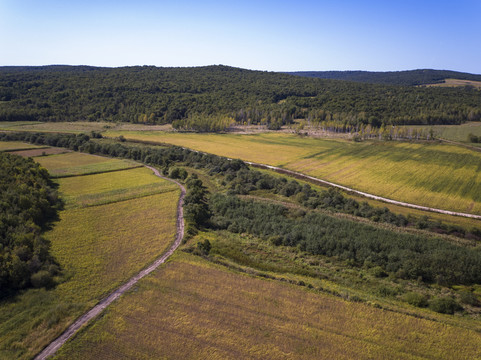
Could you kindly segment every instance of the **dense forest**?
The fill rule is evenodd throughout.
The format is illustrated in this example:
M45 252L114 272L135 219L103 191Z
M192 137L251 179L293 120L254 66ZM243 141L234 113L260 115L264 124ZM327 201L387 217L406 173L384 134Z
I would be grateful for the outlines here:
M30 158L26 159L16 155L0 152L0 298L26 287L48 287L53 285L53 276L60 270L49 252L49 242L42 237L42 233L56 216L61 204L56 191L53 187L48 172Z
M160 68L151 66L114 68L103 68L83 66L48 66L44 67L0 67L0 121L30 120L35 121L116 121L152 124L174 123L177 129L207 131L223 130L234 122L242 124L263 124L274 130L297 119L305 119L312 125L332 122L351 126L368 125L377 129L382 125L425 124L458 124L469 120L476 121L481 119L481 91L468 88L422 88L360 83L300 77L281 73L253 71L223 66L212 66L192 68Z
M480 75L444 70L421 69L417 70L382 72L358 71L311 71L289 72L287 74L313 78L341 80L366 83L390 85L396 85L413 86L440 83L449 78L464 80L481 81L481 75Z

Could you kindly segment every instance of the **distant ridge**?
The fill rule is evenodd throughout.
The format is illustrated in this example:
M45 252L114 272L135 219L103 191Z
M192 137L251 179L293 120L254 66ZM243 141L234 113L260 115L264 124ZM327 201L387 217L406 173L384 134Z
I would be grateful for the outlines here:
M396 85L413 86L440 83L449 78L464 80L481 81L481 75L452 71L446 70L416 69L418 70L382 72L358 71L309 71L287 72L287 74L305 77L327 79L341 80L348 81L367 83L390 85Z

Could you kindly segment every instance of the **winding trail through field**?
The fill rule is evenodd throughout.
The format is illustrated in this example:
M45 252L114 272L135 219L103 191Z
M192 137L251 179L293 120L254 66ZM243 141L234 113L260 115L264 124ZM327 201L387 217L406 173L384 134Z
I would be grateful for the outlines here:
M292 176L299 179L308 180L312 182L330 186L341 189L347 192L363 196L364 197L393 204L416 209L444 214L477 219L481 219L481 215L478 215L452 211L439 209L408 203L390 199L356 190L351 188L334 183L314 177L290 170L269 165L245 161L248 164L252 166L264 169L272 170L276 172Z
M179 246L183 238L184 234L183 202L186 192L183 185L176 181L165 177L160 174L158 170L149 166L145 166L153 171L156 176L174 183L179 186L181 190L181 194L179 198L177 210L176 238L173 244L168 251L146 268L141 271L130 279L124 284L115 290L86 313L80 317L72 324L56 339L52 342L41 352L34 358L37 360L42 360L54 355L56 351L80 329L84 325L97 316L107 307L127 291L141 279L152 272L167 260Z

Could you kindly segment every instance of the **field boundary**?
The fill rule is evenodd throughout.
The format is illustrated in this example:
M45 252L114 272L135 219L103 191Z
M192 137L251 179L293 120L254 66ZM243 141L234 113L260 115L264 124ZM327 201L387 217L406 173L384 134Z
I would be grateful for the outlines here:
M175 180L162 176L157 169L150 166L144 165L148 168L153 171L155 175L163 179L174 183L180 187L181 191L177 207L176 237L174 242L167 252L147 267L138 273L121 286L108 295L87 312L81 316L73 323L57 338L41 351L35 358L35 360L44 360L55 354L57 350L79 331L85 325L97 316L123 294L132 288L138 281L152 272L167 260L171 256L181 243L184 233L183 201L186 193L185 187Z

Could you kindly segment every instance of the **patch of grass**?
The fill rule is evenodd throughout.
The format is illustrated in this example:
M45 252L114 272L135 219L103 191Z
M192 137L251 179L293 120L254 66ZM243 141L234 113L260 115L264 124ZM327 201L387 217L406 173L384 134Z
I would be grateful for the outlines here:
M317 293L304 287L242 275L188 254L176 254L170 262L139 283L138 287L114 304L101 319L88 327L60 350L57 358L79 359L92 358L112 359L123 358L214 358L317 359L321 358L340 359L358 359L387 358L392 359L437 358L449 359L474 358L479 354L481 339L475 331L383 310L357 302L348 302L336 297Z
M61 177L78 175L98 173L137 167L141 166L138 163L128 160L115 159L81 153L75 152L65 154L53 155L45 157L39 157L35 160L48 170L53 177Z
M79 177L69 177L57 179L60 186L61 194L66 203L66 208L82 207L105 204L120 201L176 190L177 186L171 182L161 181L153 173L150 169L143 167L107 173L98 174Z

